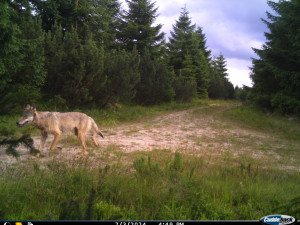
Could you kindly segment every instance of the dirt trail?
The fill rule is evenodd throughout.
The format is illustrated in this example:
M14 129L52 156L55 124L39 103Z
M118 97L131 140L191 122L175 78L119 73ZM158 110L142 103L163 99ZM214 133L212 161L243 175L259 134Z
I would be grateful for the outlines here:
M172 151L178 151L195 156L200 156L219 159L225 156L236 157L247 154L254 158L267 157L271 155L280 159L280 156L273 151L267 153L259 148L264 142L269 141L271 137L259 132L238 127L221 119L221 116L224 111L237 106L228 104L226 105L215 105L196 107L185 110L162 114L152 118L128 124L123 124L119 126L107 128L102 130L105 138L98 138L101 148L92 147L90 142L86 157L90 154L94 156L101 155L110 147L126 153L137 151L150 151L154 149L168 149ZM39 159L42 161L53 160L74 159L76 155L81 152L79 141L74 138L70 140L64 136L58 143L58 147L63 149L55 153L48 151L53 138L49 137L46 143L43 153L44 157ZM14 162L26 162L26 160L33 158L26 149L20 148L19 151L20 155L19 160L7 155L1 150L0 159L2 168ZM40 136L33 136L35 147L39 146Z

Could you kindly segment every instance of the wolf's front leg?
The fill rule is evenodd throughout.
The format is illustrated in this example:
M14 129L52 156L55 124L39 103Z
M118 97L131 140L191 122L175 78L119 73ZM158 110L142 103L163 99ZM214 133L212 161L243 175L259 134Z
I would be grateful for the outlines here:
M45 142L48 136L48 133L44 131L41 131L41 140L39 150L41 153L44 147Z
M40 157L40 153L41 154L44 147L45 142L48 136L47 132L43 131L41 131L41 139L39 149L40 152L36 154L36 157Z
M60 136L61 136L61 132L57 132L55 133L54 134L54 139L50 148L50 150L54 150L56 145L58 141Z

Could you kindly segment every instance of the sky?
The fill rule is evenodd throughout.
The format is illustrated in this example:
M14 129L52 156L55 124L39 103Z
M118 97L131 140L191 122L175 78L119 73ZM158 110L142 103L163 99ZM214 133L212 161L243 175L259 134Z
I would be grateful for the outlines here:
M173 29L172 25L174 25L178 19L182 10L186 4L192 23L202 28L203 32L206 36L208 49L212 50L212 55L217 56L222 53L226 59L229 78L233 85L241 87L244 85L252 87L252 82L250 78L250 69L252 62L251 58L259 58L253 51L252 47L257 48L261 48L266 41L264 32L268 32L267 26L261 21L261 18L267 19L266 11L273 13L271 9L267 4L267 0L158 0L150 2L156 2L155 6L158 7L158 16L156 20L156 24L162 24L163 26L161 31L166 33L166 41ZM122 3L123 7L126 4ZM121 0L123 3L125 0Z

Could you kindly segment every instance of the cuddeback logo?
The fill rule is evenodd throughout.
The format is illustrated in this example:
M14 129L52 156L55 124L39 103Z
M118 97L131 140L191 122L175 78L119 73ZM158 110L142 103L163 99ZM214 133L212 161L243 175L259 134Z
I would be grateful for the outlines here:
M268 215L270 216L266 216L260 219L260 222L264 223L262 224L277 225L290 225L295 223L298 221L295 218L287 215Z

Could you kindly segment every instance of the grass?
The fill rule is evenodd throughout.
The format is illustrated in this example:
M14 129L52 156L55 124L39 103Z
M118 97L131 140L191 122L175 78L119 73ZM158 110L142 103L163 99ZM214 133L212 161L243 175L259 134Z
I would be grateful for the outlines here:
M273 115L267 114L256 108L252 106L241 106L232 108L224 113L224 116L236 122L241 126L245 127L259 130L269 132L273 134L282 136L286 139L295 140L299 139L300 133L300 125L299 121L288 121L289 118L278 115Z
M273 160L285 167L289 167L300 168L300 157L299 153L300 147L300 124L299 120L295 121L288 121L288 117L275 114L267 114L252 106L240 106L231 108L223 112L223 119L228 121L234 126L251 130L259 133L263 136L262 143L254 145L255 141L253 138L248 139L253 143L248 142L248 146L253 146L253 150L260 150L267 156L270 162L265 162L270 166L274 165ZM276 154L279 159L275 160L275 156Z
M283 213L299 217L299 212L285 211L284 206L292 203L299 196L300 182L300 173L286 173L281 171L256 168L247 163L236 166L211 165L204 160L162 150L156 150L149 153L135 153L133 163L126 165L120 163L114 163L98 168L93 168L88 159L77 161L70 161L69 165L53 161L49 162L43 167L36 162L32 161L20 167L11 168L2 175L0 182L1 220L53 220L62 219L125 220L227 220L235 219L256 220L265 215L276 213Z

